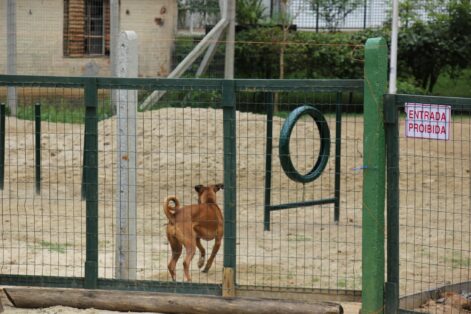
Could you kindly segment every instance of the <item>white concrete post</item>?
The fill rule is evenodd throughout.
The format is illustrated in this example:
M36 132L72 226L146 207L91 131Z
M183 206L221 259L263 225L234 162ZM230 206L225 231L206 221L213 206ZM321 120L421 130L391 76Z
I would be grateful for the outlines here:
M111 77L117 77L118 66L117 65L118 59L117 55L118 47L118 42L120 31L120 0L110 0L110 55ZM117 102L119 90L112 90L112 110L113 114L116 114L118 105Z
M225 72L224 79L234 79L234 60L235 38L235 19L236 7L235 0L228 0L225 7L227 11L227 18L229 22L227 30L226 40L225 61Z
M137 103L137 90L117 90L117 167L116 240L116 258L115 262L116 272L115 277L118 279L135 280L137 267L136 226L136 129ZM138 51L137 34L132 31L125 31L120 33L118 42L117 59L117 67L116 72L118 77L138 77Z
M12 75L17 74L16 63L17 38L16 33L16 0L6 0L6 8L7 34L7 74ZM16 116L17 112L17 100L16 87L7 87L7 104L9 109L12 116Z
M398 43L399 19L398 12L399 0L393 0L393 11L392 22L391 45L390 65L389 86L389 94L395 94L397 90L397 65Z

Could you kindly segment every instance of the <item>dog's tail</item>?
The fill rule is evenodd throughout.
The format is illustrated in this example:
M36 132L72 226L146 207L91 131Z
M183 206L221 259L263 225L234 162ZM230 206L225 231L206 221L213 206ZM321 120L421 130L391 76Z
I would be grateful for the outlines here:
M175 210L180 207L180 205L178 199L177 200L176 196L168 196L165 200L163 206L163 208L164 212L168 219L171 224L174 224L175 222ZM170 202L174 202L174 207L172 207L170 206Z

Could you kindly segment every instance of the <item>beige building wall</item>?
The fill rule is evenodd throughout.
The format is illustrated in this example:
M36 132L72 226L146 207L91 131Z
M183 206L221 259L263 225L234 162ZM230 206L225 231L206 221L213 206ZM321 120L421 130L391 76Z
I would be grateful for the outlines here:
M110 76L110 56L88 57L64 57L63 49L64 0L16 0L17 6L17 74L33 75ZM171 56L176 28L177 8L176 0L121 0L121 30L134 30L138 34L139 52L139 76L146 77L167 76L171 65ZM6 18L6 0L0 0L0 13L2 17L0 21L0 69L1 73L6 73Z
M6 73L7 70L6 65L7 58L6 35L6 0L0 0L0 73Z

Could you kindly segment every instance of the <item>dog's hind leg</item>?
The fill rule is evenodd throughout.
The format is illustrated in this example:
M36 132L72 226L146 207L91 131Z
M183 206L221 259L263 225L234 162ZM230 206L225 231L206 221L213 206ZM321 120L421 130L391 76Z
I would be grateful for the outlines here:
M178 241L176 237L168 236L169 243L171 247L172 253L171 259L170 260L168 264L168 269L170 273L173 280L174 281L176 281L176 270L175 272L177 262L182 253L182 246L180 242Z
M196 239L196 244L200 252L200 257L198 261L198 268L200 268L200 269L204 266L205 258L205 253L206 253L204 248L201 243L201 239L199 238Z
M221 237L217 237L215 240L215 243L212 250L211 255L208 259L205 267L202 272L207 273L212 265L214 259L221 245Z
M191 262L195 254L196 250L196 243L195 239L192 239L190 243L188 240L188 242L184 244L186 251L186 255L183 264L184 270L184 274L188 282L191 282L191 277L189 269L190 267Z

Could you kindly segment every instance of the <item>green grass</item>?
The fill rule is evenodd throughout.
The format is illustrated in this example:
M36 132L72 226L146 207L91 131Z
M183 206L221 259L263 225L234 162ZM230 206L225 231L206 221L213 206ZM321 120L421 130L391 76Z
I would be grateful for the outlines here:
M448 74L446 73L441 74L434 88L433 94L437 96L463 97L471 97L471 68L467 68L469 69L464 70L458 78L454 79L450 78Z
M445 257L445 263L447 264L451 264L451 265L453 269L464 268L469 268L471 265L471 259L467 257L463 256L463 253L459 251L453 251L452 256L450 257Z
M84 106L77 106L65 104L41 104L41 121L56 123L84 124L85 110ZM35 120L35 106L33 105L25 106L20 104L17 111L17 118L27 120ZM100 121L111 116L111 107L107 104L98 106L98 115Z
M288 234L288 241L302 242L306 241L310 241L313 240L309 237L301 234L293 234L295 235L290 234L289 236Z
M63 244L58 243L54 243L46 241L42 241L39 243L42 249L46 249L50 251L51 252L65 253L66 249L72 245L67 243Z

